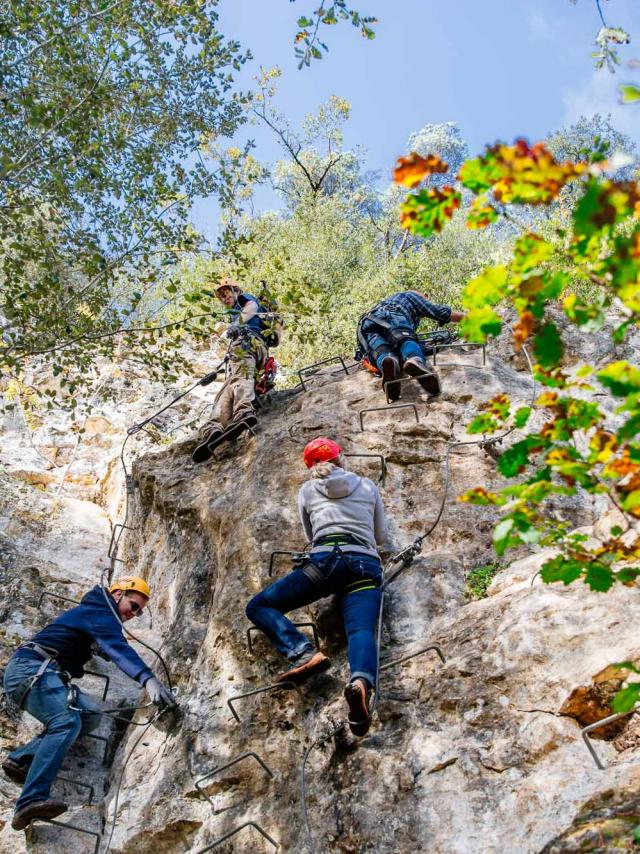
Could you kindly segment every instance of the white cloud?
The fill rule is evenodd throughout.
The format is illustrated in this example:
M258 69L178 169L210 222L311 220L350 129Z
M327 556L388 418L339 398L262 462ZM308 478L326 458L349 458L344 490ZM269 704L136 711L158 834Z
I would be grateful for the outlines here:
M617 86L625 81L624 70L613 75L605 71L594 70L583 86L578 88L565 89L562 94L565 111L562 123L564 126L574 123L583 115L587 117L599 112L603 116L611 115L611 123L618 131L628 134L640 148L640 110L637 105L622 105L619 101Z

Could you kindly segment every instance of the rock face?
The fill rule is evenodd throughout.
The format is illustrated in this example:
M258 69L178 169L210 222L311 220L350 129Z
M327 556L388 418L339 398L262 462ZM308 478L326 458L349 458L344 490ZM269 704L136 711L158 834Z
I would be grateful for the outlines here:
M182 699L180 720L126 729L109 770L87 769L101 780L108 837L116 814L110 852L196 852L245 823L254 822L285 851L469 854L632 850L631 832L636 823L638 762L632 717L594 743L607 770L598 770L580 737L580 726L605 716L617 680L612 663L640 657L636 628L640 607L636 591L625 587L596 595L583 586L549 587L534 577L548 553L518 554L495 575L486 599L470 602L465 595L465 576L491 560L492 509L467 508L454 499L468 487L501 485L493 459L476 445L451 449L444 515L415 562L388 588L381 659L387 664L435 643L447 657L444 666L433 650L382 671L380 705L369 736L359 741L343 728L330 735L346 717L341 693L346 677L345 640L338 613L330 599L296 612L298 622L313 622L334 667L298 692L274 691L232 700L236 696L269 685L284 663L260 634L252 633L252 652L247 646L246 600L269 583L269 562L273 550L292 551L304 545L295 509L297 492L306 475L301 458L302 446L314 436L330 435L342 443L354 470L378 478L378 460L370 455L384 455L387 475L381 490L397 546L405 545L429 528L437 515L445 483L444 451L453 436L465 442L464 426L480 401L505 390L519 406L531 398L531 382L523 360L508 359L505 342L490 353L486 372L461 363L480 365L479 354L449 354L442 369L444 393L428 404L413 384L405 385L402 402L415 403L419 424L411 408L365 413L361 430L359 410L385 405L376 379L361 371L310 378L305 394L281 393L260 418L258 433L218 452L218 459L199 467L191 464L188 441L137 459L133 471L136 487L123 556L127 571L148 577L153 590L153 624L140 635L160 646ZM59 576L50 549L27 547L10 552L12 591L27 576L29 597ZM22 837L6 828L0 831L0 850L90 851L91 844L65 831L38 828L48 847L23 848ZM572 520L596 539L606 527L605 508L584 497L571 508ZM213 849L230 853L275 850L253 825ZM313 841L310 845L303 821L299 774L305 756L305 801ZM119 680L115 696L137 699L135 685ZM6 822L15 786L0 782ZM7 618L16 622L17 609L9 597L3 604ZM283 554L276 559L274 577L291 566ZM86 571L86 584L95 582L97 562ZM162 668L144 653L159 674Z

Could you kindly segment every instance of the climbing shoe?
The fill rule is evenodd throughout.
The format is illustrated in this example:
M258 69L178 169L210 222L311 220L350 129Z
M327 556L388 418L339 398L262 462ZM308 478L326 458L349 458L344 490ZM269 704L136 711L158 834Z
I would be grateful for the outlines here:
M214 451L216 447L226 441L235 441L245 430L252 429L257 425L257 418L252 412L242 418L232 422L223 432L219 433L208 442L208 446L209 456Z
M417 358L413 358L406 361L403 366L405 373L416 378L421 386L429 395L434 397L440 394L441 388L439 378L437 373L427 366L425 362Z
M276 678L276 682L292 682L296 684L300 684L313 675L326 671L331 665L330 659L321 652L312 650L305 654L299 659L295 663L293 668L280 674Z
M349 711L348 721L351 732L355 735L359 737L366 735L369 729L371 721L371 717L369 709L369 702L371 690L366 681L360 678L356 678L345 687L344 695L348 705Z
M389 354L383 359L380 367L382 376L383 387L386 393L389 402L395 402L401 397L401 385L399 381L400 373L399 364L397 359L393 355Z
M209 449L209 443L215 441L217 437L221 436L223 432L218 426L206 435L203 441L198 444L192 453L192 458L194 462L199 463L207 461L211 457L212 453Z
M49 799L44 801L33 802L16 811L13 816L11 825L14 830L23 830L35 819L39 818L44 819L53 819L68 810L68 804L58 800Z
M7 777L15 782L22 784L25 782L28 773L29 767L28 765L18 763L7 757L2 764L2 769Z

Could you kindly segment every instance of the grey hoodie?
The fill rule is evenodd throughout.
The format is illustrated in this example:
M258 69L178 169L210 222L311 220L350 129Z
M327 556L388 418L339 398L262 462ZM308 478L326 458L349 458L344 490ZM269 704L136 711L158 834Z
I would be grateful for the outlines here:
M340 548L346 552L360 551L377 557L376 543L385 551L391 551L385 514L378 488L371 480L336 467L327 478L309 480L304 483L298 494L298 509L307 540L313 541L330 534L348 534L358 538L364 545L345 545ZM325 551L328 546L319 546L311 551Z

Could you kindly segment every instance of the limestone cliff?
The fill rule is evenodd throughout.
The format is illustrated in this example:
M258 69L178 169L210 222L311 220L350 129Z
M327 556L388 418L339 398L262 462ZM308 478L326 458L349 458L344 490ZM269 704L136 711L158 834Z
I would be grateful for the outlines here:
M235 702L239 723L228 708L229 698L270 684L283 662L256 632L249 652L244 604L268 582L271 551L300 549L304 543L294 507L297 491L306 475L300 449L313 436L328 434L340 440L349 454L381 454L387 460L383 496L397 546L406 545L432 524L444 489L444 450L453 436L465 440L464 426L478 403L501 390L523 405L531 396L531 381L524 359L512 356L506 339L490 350L484 372L478 352L447 355L441 399L427 404L416 387L405 386L403 402L416 404L419 424L411 408L366 413L362 430L358 411L385 404L376 380L364 372L328 372L309 379L306 393L280 393L261 416L256 437L243 438L200 468L191 464L188 441L137 458L133 471L136 486L122 558L128 571L148 577L154 591L152 626L144 621L140 636L160 646L181 696L182 716L172 727L130 727L113 733L114 762L101 768L98 746L79 744L68 760L76 779L96 784L96 806L83 808L68 819L98 831L106 814L108 836L118 793L111 852L195 852L246 822L255 822L287 852L309 851L302 815L300 773L304 752L344 719L345 641L338 616L329 600L297 613L300 622L314 622L334 668L299 691L257 694ZM475 568L491 561L492 512L456 504L456 496L473 485L499 485L494 459L477 445L450 453L448 493L443 517L416 560L389 589L385 609L382 662L391 662L434 642L444 650L444 666L433 651L382 671L379 711L369 736L359 741L342 731L312 749L306 767L306 803L316 852L403 854L417 851L466 854L633 850L630 831L636 823L638 763L633 719L624 721L595 744L607 770L599 771L580 738L580 726L605 716L619 679L610 664L640 656L634 625L640 611L636 590L623 587L604 595L582 587L554 588L533 579L546 554L517 554L498 571L485 599L468 601L464 579ZM19 534L29 522L5 532L2 599L5 657L31 626L46 618L34 606L43 588L75 595L94 580L105 556L108 529L94 536L83 567L62 587L63 565L48 545L52 535L43 504L43 536ZM93 841L40 824L29 843L6 827L0 831L2 851L91 851ZM596 538L612 520L605 507L585 497L571 507L572 522ZM214 850L258 853L274 849L251 825ZM353 456L351 468L375 478L380 474L376 457ZM2 819L7 822L17 787L1 779ZM112 699L137 700L135 686L116 678ZM196 788L195 781L249 751L251 755ZM7 744L26 733L28 722L4 727ZM78 805L82 794L69 787L63 791ZM274 575L287 571L286 556L275 564Z

